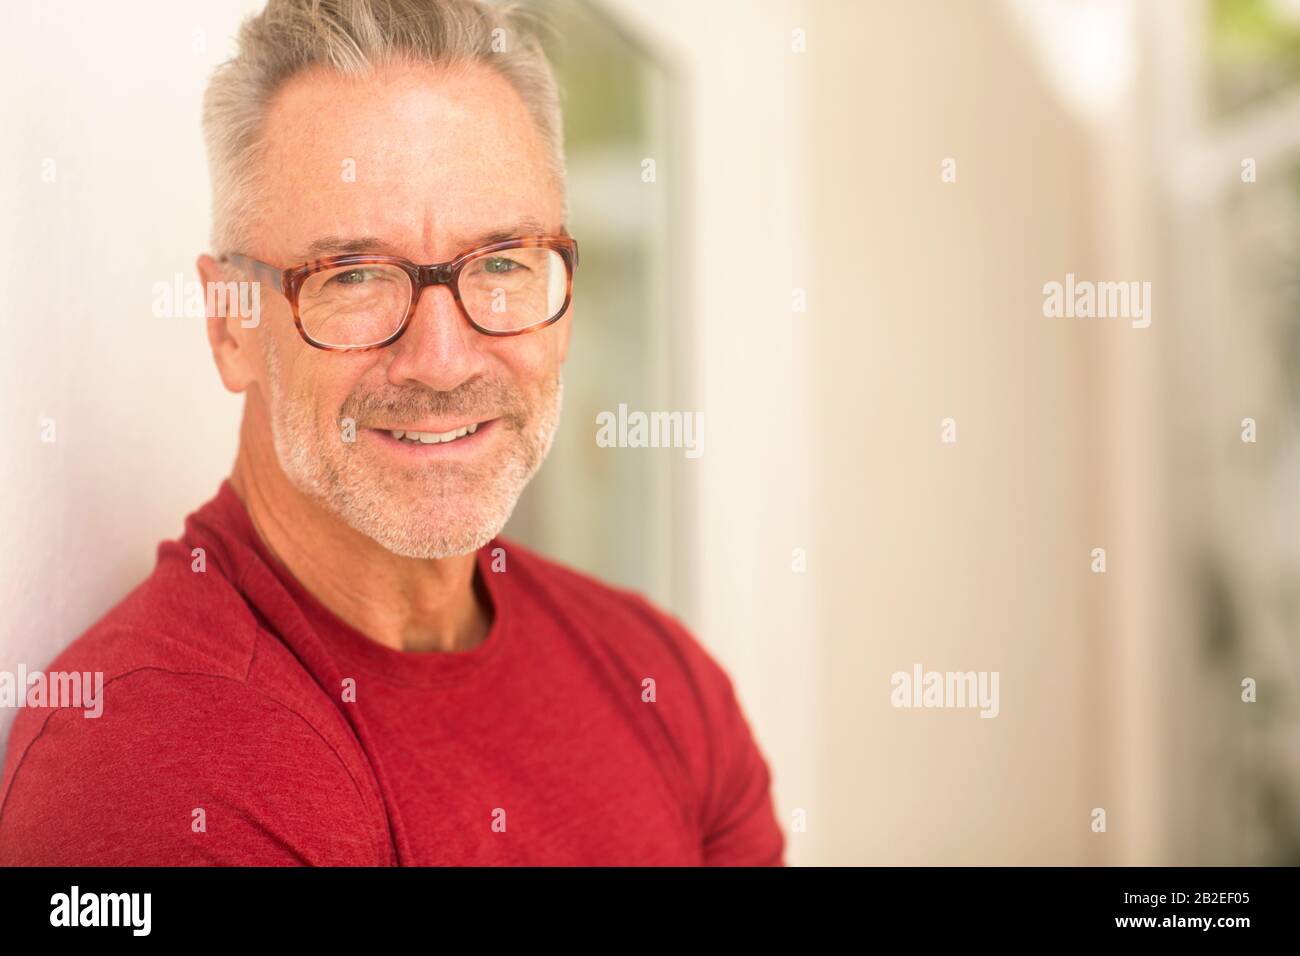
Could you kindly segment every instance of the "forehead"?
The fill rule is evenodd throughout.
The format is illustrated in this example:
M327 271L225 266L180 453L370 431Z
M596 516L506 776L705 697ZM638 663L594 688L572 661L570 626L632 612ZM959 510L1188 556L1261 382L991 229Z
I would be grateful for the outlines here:
M269 253L287 257L323 236L375 236L415 258L448 258L461 250L460 241L532 218L555 232L562 224L562 196L543 140L521 97L505 78L483 65L434 66L402 63L354 77L319 68L292 77L276 95L268 112L262 170L269 200L258 215L258 244Z

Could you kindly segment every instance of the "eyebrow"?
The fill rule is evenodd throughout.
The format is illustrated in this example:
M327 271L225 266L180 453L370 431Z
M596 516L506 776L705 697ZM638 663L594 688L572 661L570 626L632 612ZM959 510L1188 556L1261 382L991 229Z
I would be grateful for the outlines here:
M294 257L294 262L303 262L330 256L369 253L399 255L395 246L382 238L374 236L348 237L328 235L317 239L308 245L305 250ZM463 251L521 236L543 235L546 231L539 221L531 217L525 217L510 227L497 229L476 235L459 237L455 247Z

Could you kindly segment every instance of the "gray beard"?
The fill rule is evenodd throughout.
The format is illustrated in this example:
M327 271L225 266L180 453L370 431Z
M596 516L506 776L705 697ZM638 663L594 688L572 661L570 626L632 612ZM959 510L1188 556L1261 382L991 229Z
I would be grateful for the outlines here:
M310 409L293 401L283 390L280 359L274 341L267 336L267 361L271 390L269 414L274 445L281 468L295 488L354 529L400 557L437 559L474 552L485 545L504 528L521 494L550 451L563 407L563 382L558 371L536 407L530 409L518 393L496 382L471 383L465 392L439 393L403 390L383 395L353 395L344 403L340 416L361 424L381 409L396 413L391 420L420 415L466 411L500 415L497 425L505 434L492 439L507 449L493 460L476 467L457 462L416 465L404 471L381 467L360 442L344 442L341 421L336 432L322 432Z

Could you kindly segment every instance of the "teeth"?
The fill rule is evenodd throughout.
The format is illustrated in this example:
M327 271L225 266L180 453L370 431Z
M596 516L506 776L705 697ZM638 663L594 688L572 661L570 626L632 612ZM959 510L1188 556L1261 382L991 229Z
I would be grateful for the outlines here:
M431 444L451 442L468 434L473 434L477 429L478 423L443 433L433 433L397 430L391 430L390 433L394 438L412 443Z

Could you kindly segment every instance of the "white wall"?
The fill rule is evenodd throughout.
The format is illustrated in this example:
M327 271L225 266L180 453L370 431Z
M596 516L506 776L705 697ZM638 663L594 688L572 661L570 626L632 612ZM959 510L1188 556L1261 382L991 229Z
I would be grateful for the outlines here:
M12 7L0 42L0 80L10 92L0 108L5 137L0 203L7 226L0 234L3 281L0 322L8 339L0 355L0 380L7 411L0 419L0 525L7 541L0 562L0 667L41 666L150 571L155 544L180 532L182 517L213 494L233 459L239 401L224 391L213 368L201 319L153 317L154 283L195 278L193 260L207 246L208 194L197 108L209 71L230 53L229 40L247 4L144 2L122 5L56 0ZM55 419L55 442L42 443L41 418ZM0 712L0 731L7 733L11 714ZM44 181L53 160L54 182Z
M827 0L693 3L609 1L684 62L691 106L694 293L684 304L693 316L701 401L712 430L698 488L700 607L693 624L730 667L777 772L779 814L807 811L808 832L791 834L794 863L1160 863L1168 847L1158 814L1162 709L1146 687L1161 652L1161 523L1151 498L1161 478L1150 438L1160 419L1156 403L1126 421L1124 401L1152 399L1152 343L1124 331L1044 320L1041 286L1070 272L1125 278L1153 265L1135 252L1146 228L1133 189L1141 163L1093 135L1129 131L1127 113L1094 128L1079 118L1003 4ZM992 721L968 713L900 711L889 706L890 675L920 662L926 669L999 671L1003 712ZM1090 574L1090 550L1107 545L1127 563L1116 580ZM1113 821L1107 837L1090 831L1092 807L1106 807ZM940 444L940 419L958 420L958 444ZM791 289L807 288L808 313L791 313ZM791 550L807 548L807 574L791 573ZM941 183L940 162L957 159L958 182ZM795 28L806 30L807 52L790 51ZM1095 169L1103 147L1117 157L1110 168Z

